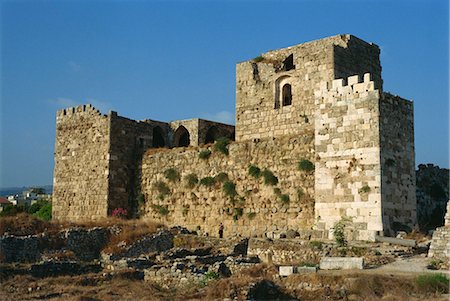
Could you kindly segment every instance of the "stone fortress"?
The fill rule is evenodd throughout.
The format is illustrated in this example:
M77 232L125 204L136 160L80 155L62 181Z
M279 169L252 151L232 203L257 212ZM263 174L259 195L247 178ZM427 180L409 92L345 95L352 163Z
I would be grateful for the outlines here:
M217 235L218 224L223 221L226 235L261 236L276 237L283 233L293 233L308 238L331 238L335 223L345 220L349 239L374 240L376 235L393 235L398 231L416 224L416 211L413 108L412 102L383 91L379 47L350 35L339 35L269 52L236 65L236 127L199 119L164 122L150 120L136 121L119 116L114 111L104 115L89 105L57 111L53 207L53 217L57 220L76 220L97 219L110 215L115 208L125 208L134 215L172 225L179 225ZM216 150L213 144L220 136L234 140L228 145L227 154Z

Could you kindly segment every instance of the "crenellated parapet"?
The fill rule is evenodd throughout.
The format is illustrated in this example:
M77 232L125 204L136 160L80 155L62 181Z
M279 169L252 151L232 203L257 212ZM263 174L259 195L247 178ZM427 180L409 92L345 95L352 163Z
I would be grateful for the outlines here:
M324 81L319 84L319 88L314 93L316 100L316 104L320 104L324 99L333 100L336 98L343 99L341 100L348 99L363 98L372 95L379 95L379 90L375 89L375 84L370 73L367 73L362 76L358 75L354 75L347 78L334 79L330 82Z
M57 118L61 118L78 116L83 115L92 115L99 116L103 115L100 112L100 111L90 104L85 104L87 105L80 105L75 107L71 107L59 110L58 110L56 114Z

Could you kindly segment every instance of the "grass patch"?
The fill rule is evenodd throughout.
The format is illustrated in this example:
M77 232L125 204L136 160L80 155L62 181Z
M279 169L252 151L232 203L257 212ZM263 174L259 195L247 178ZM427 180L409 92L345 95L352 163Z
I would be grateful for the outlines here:
M236 221L241 217L242 217L243 213L243 208L234 208L233 211L233 220Z
M191 189L195 187L198 183L199 182L198 178L196 174L191 173L186 176L185 177L186 187L191 188Z
M302 171L309 172L313 171L315 168L314 164L309 160L305 159L303 159L299 161L298 165L298 169Z
M321 250L323 247L323 242L319 241L311 241L310 240L309 245L312 247L316 249Z
M262 175L264 179L264 184L268 185L272 185L273 186L277 184L278 184L278 179L270 170L266 169L262 172Z
M257 63L260 62L264 61L264 57L260 56L258 56L254 58L253 57L253 61Z
M198 157L203 160L207 160L210 156L211 155L211 151L209 150L202 150L201 152L200 150Z
M248 169L248 171L249 175L257 179L261 177L261 170L258 166L252 165L250 165Z
M165 178L171 182L175 182L180 180L180 175L178 171L174 168L169 168L164 171L164 174Z
M450 280L446 275L439 273L435 274L428 274L420 275L416 278L416 282L419 288L423 291L430 292L443 293L447 294L449 292L449 288Z
M230 142L231 141L227 138L224 137L217 139L213 147L214 151L227 155L229 154L228 146Z
M288 204L290 202L290 198L288 194L280 194L279 197L280 201L284 204Z

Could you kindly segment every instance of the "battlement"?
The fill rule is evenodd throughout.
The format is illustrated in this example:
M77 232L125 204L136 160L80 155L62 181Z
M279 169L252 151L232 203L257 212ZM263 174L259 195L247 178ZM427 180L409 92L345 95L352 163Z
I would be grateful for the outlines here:
M87 114L92 115L96 115L100 116L102 115L99 110L90 104L85 104L87 105L80 105L76 107L71 107L59 110L57 112L56 116L62 118L67 117L71 117L77 115L83 115Z
M334 96L339 96L351 94L358 94L366 92L376 91L374 82L370 73L365 73L363 77L359 75L355 75L345 78L335 79L330 82L325 81L320 83L320 89L315 92L315 96L322 96L325 94L330 93Z

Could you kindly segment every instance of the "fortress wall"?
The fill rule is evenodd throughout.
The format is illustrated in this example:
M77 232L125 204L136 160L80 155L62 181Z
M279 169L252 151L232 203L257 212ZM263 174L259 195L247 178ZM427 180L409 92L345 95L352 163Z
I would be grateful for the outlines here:
M350 238L362 240L373 240L376 232L383 230L381 211L381 185L379 121L379 91L374 89L374 82L370 80L370 75L366 74L362 83L357 75L347 79L348 85L344 85L344 79L333 80L331 87L324 83L322 89L316 92L316 103L317 107L315 123L315 139L316 159L315 191L316 193L315 214L318 229L330 229L343 217L351 218L354 233L350 233Z
M413 229L417 222L416 201L415 155L414 146L414 130L413 107L412 102L390 94L384 93L380 101L380 111L381 117L380 124L381 146L382 198L383 218L384 228L386 232L395 235L393 231L404 230L406 226Z
M132 120L119 116L114 112L112 112L110 120L111 135L110 150L109 148L110 156L109 189L108 215L116 208L125 208L132 211L136 209L134 200L139 192L139 184L137 179L139 166L142 154L152 145L153 128L158 125L164 129L164 125L159 122L149 121L142 122Z
M199 152L212 146L179 148L158 152L150 150L143 157L141 186L146 200L144 217L171 225L182 225L194 230L198 228L216 236L219 223L224 222L226 236L236 233L243 235L262 235L269 232L290 229L310 229L313 223L314 211L314 173L297 170L298 161L303 158L314 160L313 137L312 132L305 132L298 136L237 143L232 143L229 147L229 156L214 152L208 160L199 159ZM222 172L227 173L230 180L236 184L237 195L234 203L223 193L222 182L210 188L200 184L192 188L187 188L185 177L193 172L199 179L209 176L213 177ZM262 178L256 179L249 175L248 168L250 163L263 169L268 168L279 178L278 186L265 185ZM164 171L169 168L175 168L181 175L181 181L171 182L164 177ZM157 197L160 193L155 185L158 181L163 182L170 188L170 194L164 197ZM288 194L290 199L288 204L283 204L273 187L278 187L282 194ZM155 205L167 207L170 212L165 216L160 214ZM233 216L236 212L234 208L243 208L243 215L234 220Z
M57 111L56 123L55 163L53 189L53 219L72 221L84 219L89 220L106 216L107 212L108 188L109 158L109 146L110 116L101 115L99 111L89 105Z

